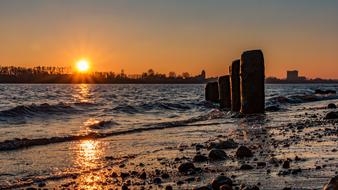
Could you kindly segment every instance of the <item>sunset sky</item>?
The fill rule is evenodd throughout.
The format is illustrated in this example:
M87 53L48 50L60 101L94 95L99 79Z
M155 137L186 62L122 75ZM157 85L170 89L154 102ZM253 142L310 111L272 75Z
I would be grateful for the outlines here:
M267 71L266 76L285 77L286 70L298 69L301 75L309 77L338 78L338 0L181 0L0 0L0 65L29 66L74 66L76 60L86 58L90 60L93 70L119 72L123 68L127 74L141 73L151 68L158 72L165 73L172 71L179 73L187 71L193 74L199 74L202 69L206 70L208 76L217 76L225 74L231 61L240 57L241 52L247 49L262 49L265 55Z

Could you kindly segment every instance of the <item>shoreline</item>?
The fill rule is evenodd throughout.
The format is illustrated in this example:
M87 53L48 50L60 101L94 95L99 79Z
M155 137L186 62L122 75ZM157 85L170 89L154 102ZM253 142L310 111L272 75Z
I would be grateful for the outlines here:
M213 179L222 174L231 179L234 189L240 189L244 186L256 186L260 189L321 189L333 177L337 175L338 161L337 147L338 125L338 120L323 120L325 114L331 110L319 106L315 103L295 106L294 111L276 112L262 116L233 119L231 123L206 126L187 126L178 130L174 128L155 131L150 133L128 134L112 138L110 137L98 141L107 144L108 149L117 142L123 143L120 147L123 153L123 147L138 142L142 144L142 140L151 141L147 137L151 136L155 139L152 146L146 146L138 145L129 151L136 153L129 157L118 157L113 154L102 157L99 162L103 167L94 168L84 171L78 170L77 174L65 173L64 177L52 177L48 179L36 179L20 187L45 188L92 188L153 189L199 189L210 189L208 185L212 184ZM236 156L239 146L247 146L254 155L243 159ZM219 160L210 160L210 152L212 145L227 155ZM27 151L39 150L39 147L33 147ZM144 151L135 151L142 146ZM324 104L333 100L319 102ZM237 146L233 146L233 140ZM123 158L127 159L120 163ZM52 147L58 145L47 145ZM192 163L183 167L187 163ZM174 143L166 144L173 141Z

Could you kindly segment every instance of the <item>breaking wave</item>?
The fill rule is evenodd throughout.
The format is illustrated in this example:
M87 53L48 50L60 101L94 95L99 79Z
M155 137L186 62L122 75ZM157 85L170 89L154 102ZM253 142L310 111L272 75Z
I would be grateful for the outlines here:
M146 131L159 130L169 128L192 126L209 125L207 124L195 124L197 125L191 124L197 122L221 118L225 117L227 114L221 111L214 109L206 114L196 117L188 118L190 119L168 122L156 123L144 125L139 128L135 128L122 131L112 131L103 133L96 132L92 132L87 134L81 135L74 135L58 137L42 138L31 139L25 138L21 138L23 139L18 138L11 140L6 140L0 143L0 151L5 151L14 150L36 146L37 146L73 141L91 139L105 138L107 137L127 134L144 132ZM90 127L98 128L112 125L117 123L111 121L102 121ZM210 123L214 125L219 123Z

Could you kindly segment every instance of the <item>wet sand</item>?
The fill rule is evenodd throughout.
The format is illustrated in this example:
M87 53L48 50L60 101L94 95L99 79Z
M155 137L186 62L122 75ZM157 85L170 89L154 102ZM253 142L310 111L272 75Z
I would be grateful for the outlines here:
M135 134L129 134L92 140L81 140L88 149L92 149L82 156L89 159L82 164L86 166L86 171L64 173L47 178L22 179L16 184L8 184L7 189L18 188L77 189L199 189L207 189L217 176L222 175L230 178L233 184L232 189L245 189L244 186L256 186L260 189L321 189L333 177L338 174L338 120L324 120L325 114L331 111L324 106L333 101L324 101L319 103L310 103L293 107L292 109L278 112L269 112L265 115L229 119L225 122L215 122L209 125L195 125L178 128L171 128L144 132ZM226 156L219 160L212 160L209 154L212 147L225 152ZM240 146L244 146L250 149L253 155L239 159L237 151ZM103 154L97 155L97 144L104 144L107 151ZM33 147L22 151L37 151L40 147ZM90 160L91 155L100 159ZM49 145L50 150L57 145ZM71 148L72 142L66 142ZM229 143L219 143L220 141Z

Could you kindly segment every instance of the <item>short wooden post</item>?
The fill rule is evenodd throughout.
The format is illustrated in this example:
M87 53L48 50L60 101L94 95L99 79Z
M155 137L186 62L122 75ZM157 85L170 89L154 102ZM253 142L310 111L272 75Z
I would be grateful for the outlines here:
M230 82L230 76L228 75L223 76L219 77L218 82L219 94L219 98L220 108L225 109L223 108L228 109L226 108L230 109L231 107Z
M229 68L230 78L231 100L231 111L235 112L239 112L241 108L241 104L240 85L240 60L234 60Z
M219 95L218 86L218 82L210 82L206 84L205 91L205 98L208 102L209 101L217 103L219 102Z

